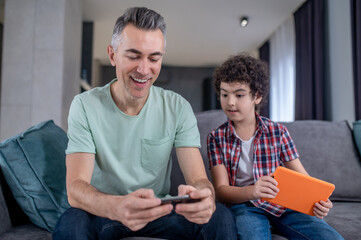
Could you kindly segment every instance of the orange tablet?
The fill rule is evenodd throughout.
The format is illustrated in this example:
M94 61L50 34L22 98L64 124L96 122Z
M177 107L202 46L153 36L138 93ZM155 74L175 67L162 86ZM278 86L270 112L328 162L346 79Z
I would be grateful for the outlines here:
M274 173L273 176L278 183L278 187L280 191L274 199L262 198L263 200L283 206L290 209L314 216L313 210L315 203L322 200L327 201L336 187L332 184L313 177L308 176L281 166L279 166Z

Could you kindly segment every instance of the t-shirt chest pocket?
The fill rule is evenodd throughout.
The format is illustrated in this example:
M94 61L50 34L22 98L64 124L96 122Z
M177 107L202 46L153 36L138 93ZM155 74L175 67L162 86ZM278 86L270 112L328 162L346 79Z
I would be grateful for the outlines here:
M141 147L141 158L142 166L146 169L154 173L158 173L159 172L166 167L167 167L171 152L173 143L168 135L166 137L159 139L142 139L141 142L142 146Z

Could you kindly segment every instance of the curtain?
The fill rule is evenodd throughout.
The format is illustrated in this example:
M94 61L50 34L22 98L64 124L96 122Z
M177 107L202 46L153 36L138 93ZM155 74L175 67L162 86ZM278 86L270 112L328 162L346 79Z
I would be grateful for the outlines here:
M274 121L280 121L287 122L294 121L295 105L295 33L293 16L290 16L282 26L277 29L270 39L270 73L271 77L270 84L270 118Z
M270 61L270 46L269 41L266 41L259 49L259 58L265 62L269 65ZM259 111L259 113L260 115L268 118L270 117L269 112L269 94L264 98L263 98Z
M314 119L325 120L326 116L325 91L325 82L324 43L324 28L325 4L324 0L307 0L294 14L296 42L296 79L295 120Z
M354 84L355 106L355 115L356 119L361 119L361 0L351 0L351 16L352 30L353 60L353 64Z

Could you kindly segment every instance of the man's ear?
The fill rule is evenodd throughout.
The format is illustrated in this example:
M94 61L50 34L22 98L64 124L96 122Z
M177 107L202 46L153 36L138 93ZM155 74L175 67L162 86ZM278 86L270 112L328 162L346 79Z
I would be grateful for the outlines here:
M112 66L113 66L117 65L115 63L115 53L114 48L110 45L108 45L107 48L108 56Z

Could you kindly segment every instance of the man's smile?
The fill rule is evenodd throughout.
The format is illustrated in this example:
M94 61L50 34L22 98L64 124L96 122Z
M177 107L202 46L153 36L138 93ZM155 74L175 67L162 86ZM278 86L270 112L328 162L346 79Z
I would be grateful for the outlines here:
M136 82L141 83L145 83L152 78L140 79L130 76L131 79Z

